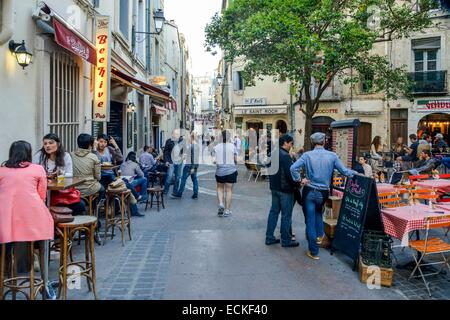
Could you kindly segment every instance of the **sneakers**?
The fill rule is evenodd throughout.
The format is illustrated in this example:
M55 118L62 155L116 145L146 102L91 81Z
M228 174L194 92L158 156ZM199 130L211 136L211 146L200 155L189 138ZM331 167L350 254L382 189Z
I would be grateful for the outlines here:
M227 217L231 216L232 212L232 211L228 209L226 210L225 211L223 215L223 217Z
M175 199L180 199L183 197L181 195L173 194L171 194L170 198Z
M286 244L282 244L282 247L297 247L299 246L299 242L295 241L291 241L291 242Z
M318 256L313 255L310 251L307 251L306 254L308 257L314 260L318 260L321 258Z
M219 205L218 214L219 217L223 217L225 209L224 207Z
M198 195L194 195L193 194L192 199L198 199Z
M267 246L280 243L280 239L275 239L271 240L266 240L265 243Z

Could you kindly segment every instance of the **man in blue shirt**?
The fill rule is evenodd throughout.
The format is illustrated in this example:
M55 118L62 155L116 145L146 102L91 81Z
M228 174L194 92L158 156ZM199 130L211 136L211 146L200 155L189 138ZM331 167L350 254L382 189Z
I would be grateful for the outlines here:
M314 147L314 150L303 154L301 158L291 166L290 170L294 181L298 182L301 180L300 169L304 169L306 176L307 183L303 189L303 210L305 214L306 223L306 227L309 249L307 256L318 261L319 246L322 241L324 233L323 222L323 206L328 197L334 170L337 169L341 174L350 177L358 173L348 169L344 166L335 153L324 149L325 137L325 133L314 133L311 137L311 142Z

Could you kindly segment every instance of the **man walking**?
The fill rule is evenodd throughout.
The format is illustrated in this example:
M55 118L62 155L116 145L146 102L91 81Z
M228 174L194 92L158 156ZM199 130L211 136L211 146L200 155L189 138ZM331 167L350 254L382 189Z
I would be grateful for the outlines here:
M169 191L173 176L175 175L175 181L172 194L176 195L178 190L181 174L183 162L182 154L183 150L183 140L180 133L180 129L175 129L172 134L172 138L167 140L164 149L163 156L165 164L168 169L165 183L164 188L164 194L167 195Z
M306 230L309 249L306 254L312 259L319 260L319 246L322 242L324 234L323 219L323 206L328 198L334 169L337 169L341 174L350 177L358 173L348 169L344 166L335 153L324 149L325 141L325 133L314 133L311 137L311 143L314 147L314 150L303 154L302 157L293 164L290 169L293 180L297 182L301 180L299 170L304 169L306 176L306 184L303 190L303 210L305 214L306 222Z
M190 139L190 143L188 147L186 147L186 157L187 155L186 163L183 169L183 173L180 185L177 193L172 195L172 198L181 199L184 191L186 182L190 175L193 185L193 194L192 199L198 199L198 192L199 188L198 183L197 172L199 165L199 161L200 147L197 141L196 133L192 133Z
M295 247L300 246L298 242L292 240L291 230L292 218L292 213L294 205L294 191L295 183L291 176L290 169L293 163L292 159L289 153L293 146L293 137L289 135L284 135L279 138L279 167L277 173L269 176L272 199L272 203L268 218L265 244L270 245L280 243L280 239L276 239L274 236L274 232L277 225L279 215L281 211L281 243L282 247Z

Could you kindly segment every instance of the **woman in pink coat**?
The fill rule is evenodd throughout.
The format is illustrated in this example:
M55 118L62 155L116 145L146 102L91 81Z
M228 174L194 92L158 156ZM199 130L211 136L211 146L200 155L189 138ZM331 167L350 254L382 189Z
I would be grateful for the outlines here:
M39 165L32 164L32 151L31 146L28 142L22 141L17 141L12 144L9 151L9 160L2 164L0 168L0 243L23 242L54 239L54 224L53 219L45 204L47 188L47 180L46 173L43 167Z

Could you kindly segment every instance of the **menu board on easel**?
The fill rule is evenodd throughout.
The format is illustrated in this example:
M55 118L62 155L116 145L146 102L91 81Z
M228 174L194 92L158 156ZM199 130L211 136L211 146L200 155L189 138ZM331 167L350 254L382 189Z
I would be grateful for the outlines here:
M353 168L354 161L356 156L357 136L357 128L361 125L358 119L354 120L335 121L331 125L333 142L332 143L332 149L338 156L345 166L349 168Z

